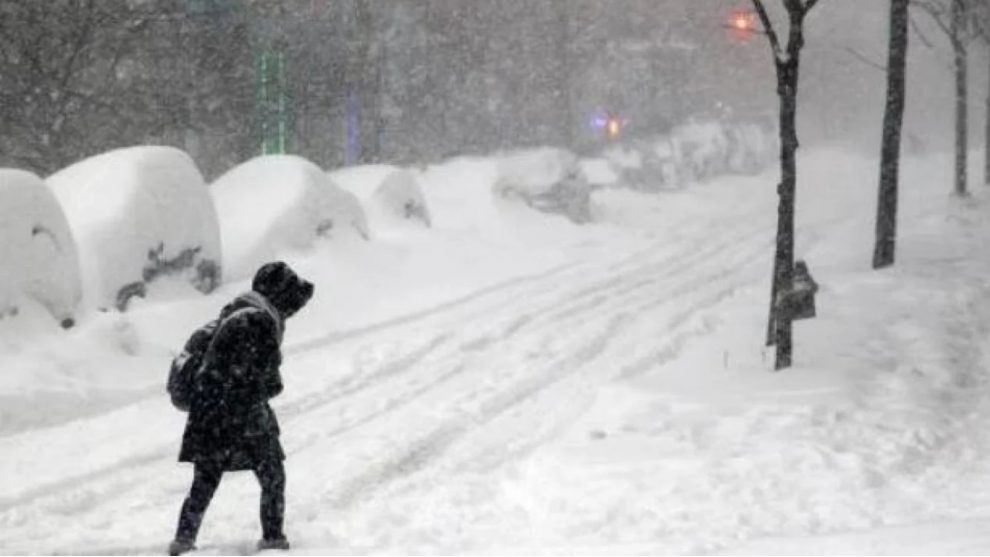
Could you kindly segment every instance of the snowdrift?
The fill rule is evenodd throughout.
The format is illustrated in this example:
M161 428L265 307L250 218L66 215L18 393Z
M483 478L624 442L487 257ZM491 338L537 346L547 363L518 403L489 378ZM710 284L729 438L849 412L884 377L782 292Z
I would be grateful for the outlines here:
M65 212L79 248L83 282L83 298L85 306L101 308L112 306L124 309L132 297L144 295L148 284L165 275L183 276L202 292L210 292L220 281L220 240L215 211L201 174L189 156L183 152L170 147L135 147L109 152L77 163L48 178L48 182Z
M504 199L518 199L534 209L547 213L560 214L579 224L591 221L590 200L591 187L581 171L577 157L568 151L554 148L545 148L507 155L498 161L498 176L493 187L495 195Z
M219 216L224 248L224 269L229 278L247 278L262 264L277 257L280 251L287 248L298 249L310 247L321 237L337 238L351 236L368 238L367 219L356 197L340 188L316 165L302 158L288 155L258 157L236 167L219 178L210 188Z
M69 325L81 297L81 280L77 248L64 213L51 191L40 178L28 172L10 169L0 169L0 260L3 264L0 268L0 319L20 312L18 298L26 295L44 306L57 320Z
M639 140L606 150L603 155L619 178L618 183L637 189L649 191L680 188L692 183L709 180L716 177L731 174L755 175L763 170L773 161L777 144L770 129L757 123L724 123L712 121L694 122L677 127L668 135ZM594 169L599 175L603 171Z
M347 191L354 194L361 202L374 232L390 228L410 225L429 228L432 222L430 212L422 190L416 177L411 171L385 165L369 165L339 170L330 174L331 179Z

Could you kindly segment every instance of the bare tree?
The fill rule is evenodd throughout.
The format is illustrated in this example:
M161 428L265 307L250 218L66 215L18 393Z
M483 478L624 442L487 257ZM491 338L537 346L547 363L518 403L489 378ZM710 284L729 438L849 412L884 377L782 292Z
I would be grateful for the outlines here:
M973 6L974 10L974 21L977 35L986 46L990 48L990 3L983 2ZM985 161L984 180L986 185L990 186L990 91L988 91L987 98L987 107L985 119Z
M895 260L901 138L906 92L906 66L909 38L909 0L891 0L889 52L887 70L888 84L882 143L879 192L876 226L876 239L873 263L875 270L893 265Z
M125 135L118 114L125 111L122 104L126 99L119 74L130 40L146 21L137 19L125 0L59 0L22 2L17 0L0 0L0 150L9 161L41 173L49 173L83 155L86 143L115 143L114 138Z
M819 0L781 0L786 12L789 25L787 44L782 45L763 0L752 0L763 26L771 48L777 79L777 91L780 102L781 179L779 186L778 224L770 316L768 327L768 343L776 345L776 357L775 368L779 370L790 367L792 363L792 318L789 301L793 287L794 265L794 220L797 178L796 153L799 146L796 121L800 63L801 52L805 44L804 25L807 15L817 4Z
M967 0L952 0L952 12L950 37L952 41L954 52L956 84L956 133L955 190L957 195L962 196L967 195L968 143L968 51L965 39L965 30L967 15Z
M943 31L949 39L953 49L955 78L955 156L954 190L957 196L966 196L968 192L968 68L968 45L975 35L976 21L971 5L971 0L914 0L917 5L927 12Z

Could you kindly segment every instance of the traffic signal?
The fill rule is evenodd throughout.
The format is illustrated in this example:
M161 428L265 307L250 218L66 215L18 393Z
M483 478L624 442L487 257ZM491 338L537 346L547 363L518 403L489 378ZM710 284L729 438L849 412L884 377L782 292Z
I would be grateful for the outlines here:
M758 18L757 14L749 10L738 9L733 11L726 26L730 29L734 38L739 41L747 41L753 37L758 31Z

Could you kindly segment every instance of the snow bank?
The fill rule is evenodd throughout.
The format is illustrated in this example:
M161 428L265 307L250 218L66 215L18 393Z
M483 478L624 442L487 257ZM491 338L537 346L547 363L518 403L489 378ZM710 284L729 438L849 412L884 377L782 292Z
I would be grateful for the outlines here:
M591 221L590 200L591 188L580 169L577 157L568 151L552 148L544 148L536 150L520 152L505 156L498 161L498 177L493 188L495 194L502 199L519 199L532 208L544 212L564 215L575 223L585 223Z
M340 188L316 165L300 157L285 155L258 157L236 167L219 178L210 188L218 212L224 247L224 267L229 278L248 278L262 263L274 259L282 249L310 248L320 237L368 236L367 219L356 197Z
M81 297L81 281L77 248L65 216L54 195L40 178L28 172L10 169L0 169L0 260L3 264L0 268L0 318L16 313L20 310L17 298L27 295L41 304L59 321L71 320Z
M210 292L220 281L220 242L215 211L201 174L189 156L183 152L170 147L135 147L113 151L79 162L48 178L48 182L62 206L79 246L83 280L84 304L88 307L126 307L131 297L144 295L148 283L167 275L183 276L203 292Z
M422 190L416 177L411 171L383 165L370 165L343 169L330 174L331 179L347 191L356 195L360 200L375 231L411 224L426 227L431 227L431 216Z

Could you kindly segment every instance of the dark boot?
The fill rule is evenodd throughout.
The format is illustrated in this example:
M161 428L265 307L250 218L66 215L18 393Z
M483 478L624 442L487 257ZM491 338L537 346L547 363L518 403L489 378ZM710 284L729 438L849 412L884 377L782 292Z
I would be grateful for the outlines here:
M259 540L257 547L258 551L273 550L281 550L285 551L290 549L290 545L288 541L285 537L274 539L265 539Z
M169 544L169 556L179 556L195 549L197 549L192 541L175 539Z

